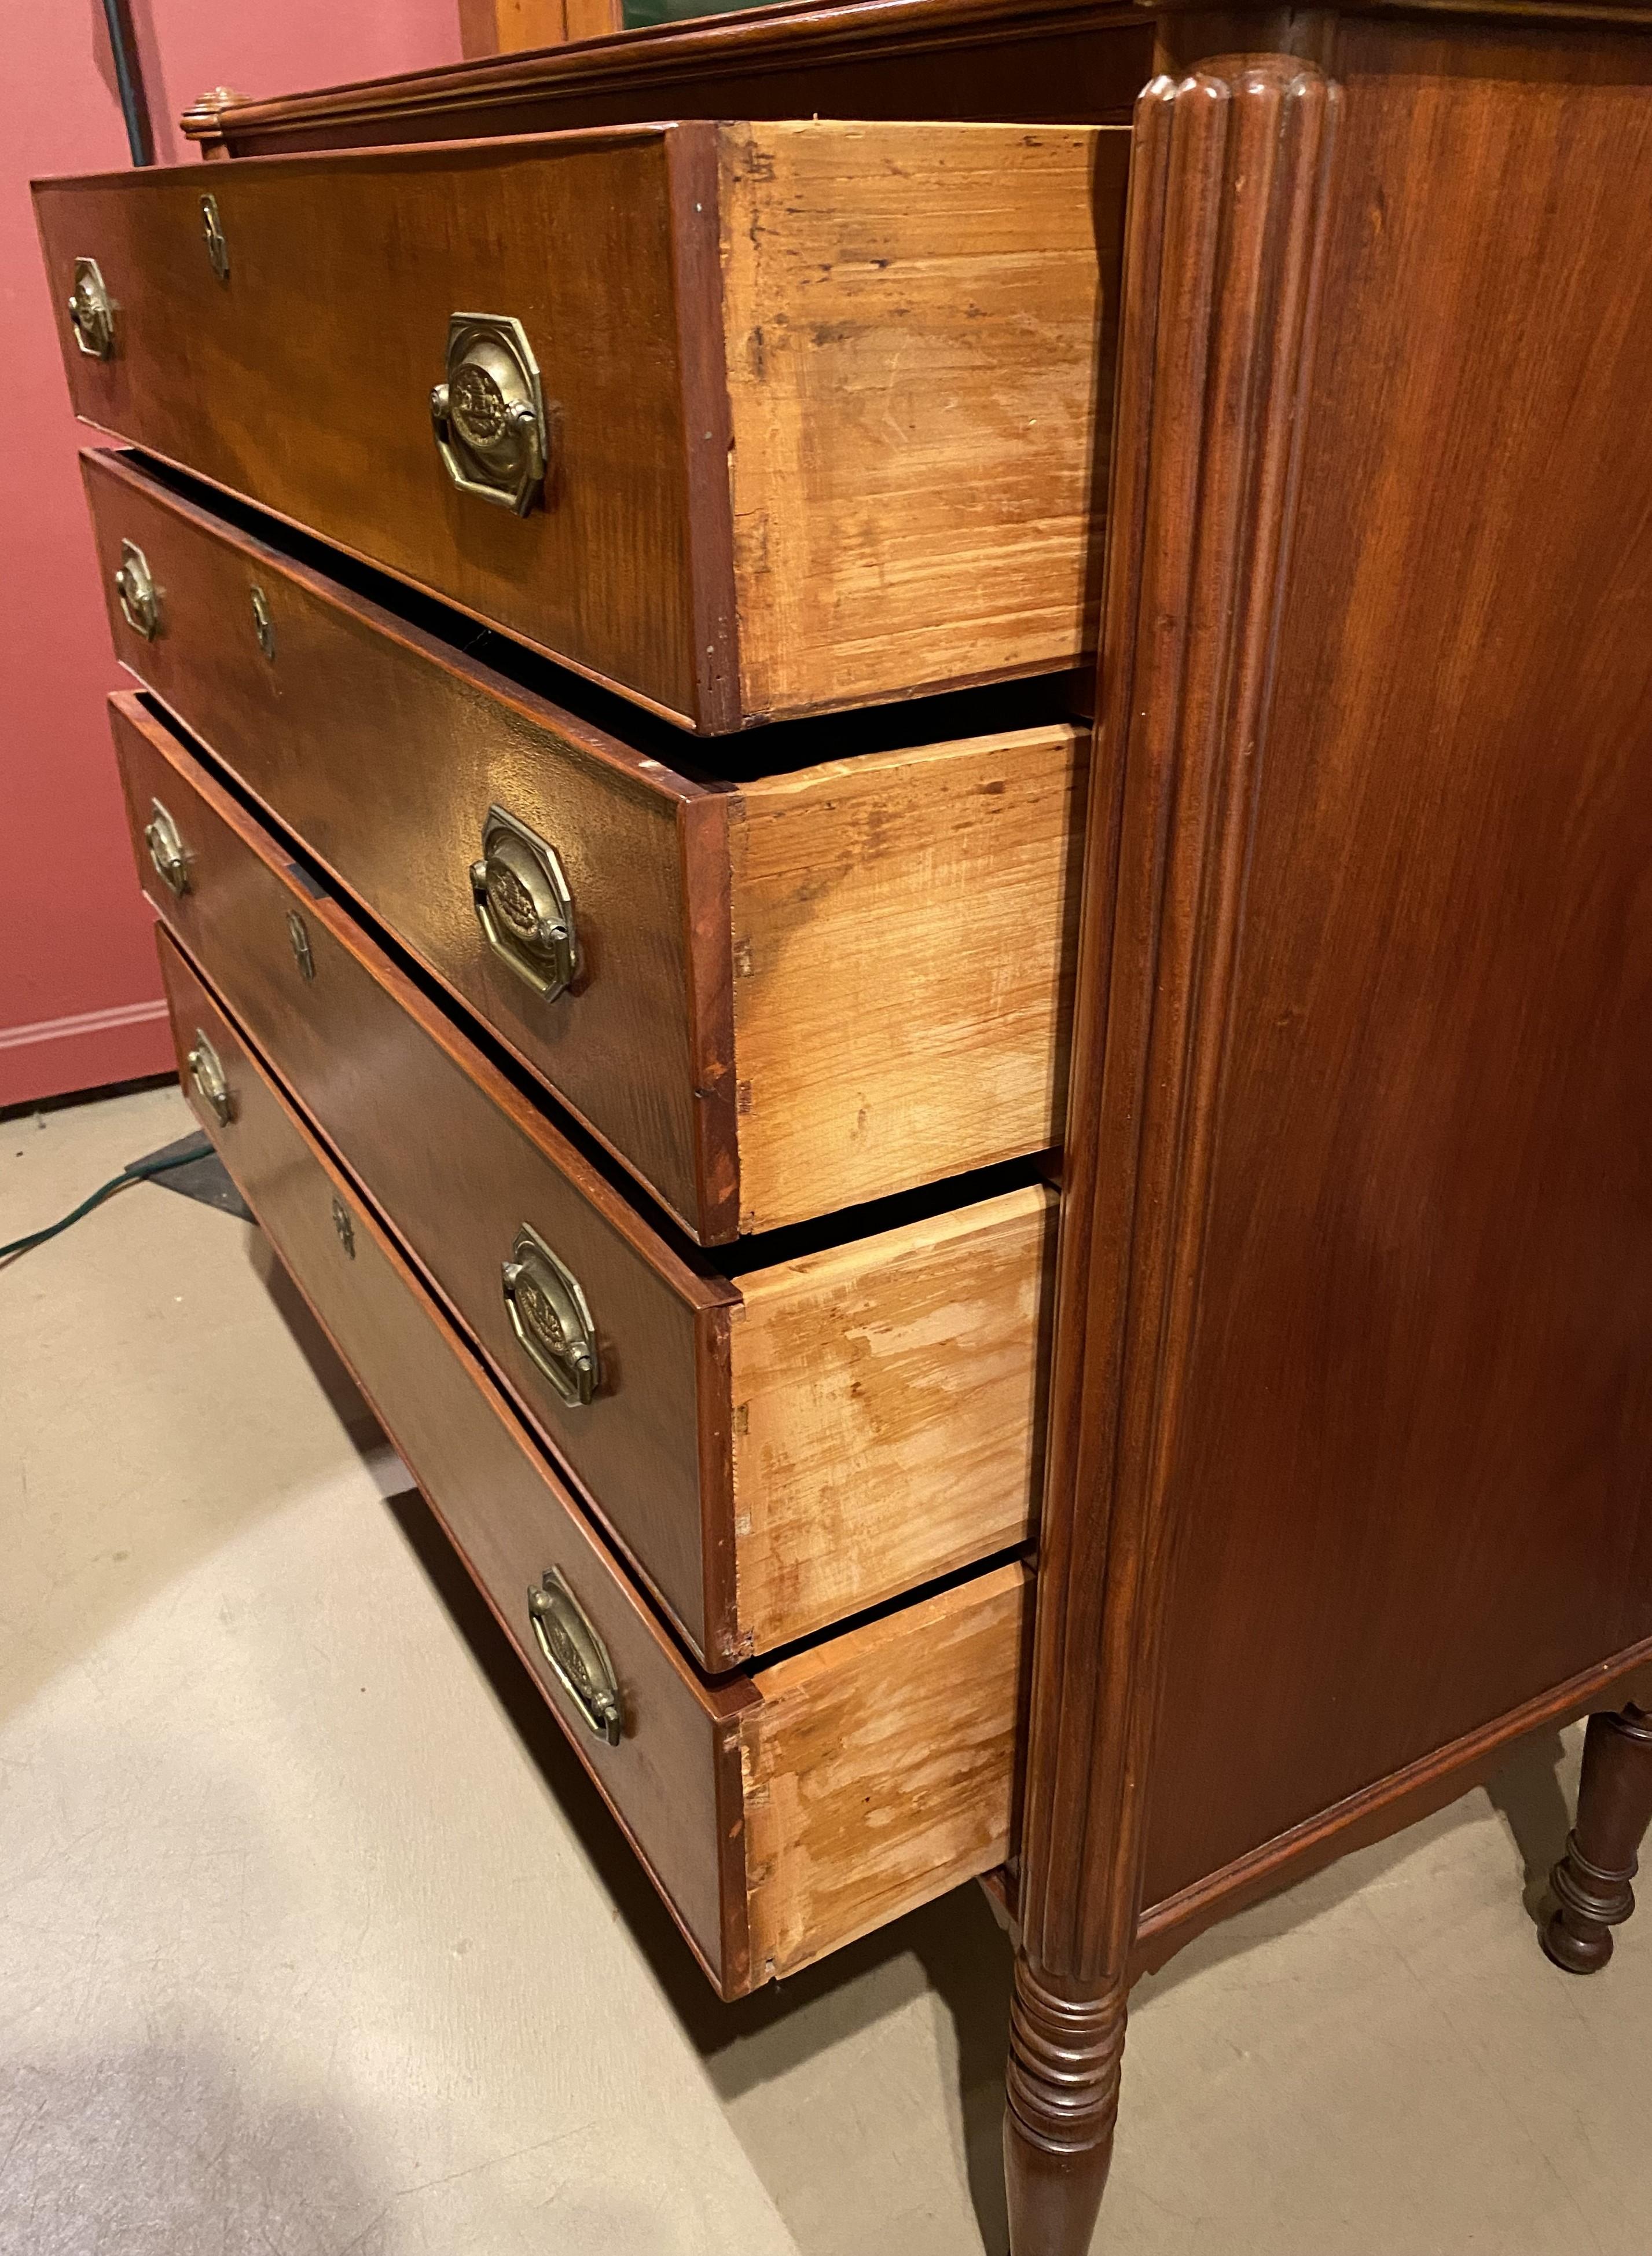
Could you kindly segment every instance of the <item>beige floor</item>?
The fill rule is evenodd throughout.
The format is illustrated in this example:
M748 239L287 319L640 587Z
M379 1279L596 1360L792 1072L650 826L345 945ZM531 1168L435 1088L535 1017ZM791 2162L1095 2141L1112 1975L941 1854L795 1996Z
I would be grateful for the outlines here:
M1004 1947L973 1888L744 2009L715 2005L481 1608L465 1595L362 1409L246 1226L146 1185L0 1273L0 2245L14 2256L967 2256L1003 2248L995 2147L1007 1985ZM1577 1752L1550 1738L1484 1794L1209 1936L1137 1993L1118 2153L1099 2248L1116 2256L1644 2256L1652 2245L1648 2035L1652 2033L1652 1914L1592 1983L1548 1968L1522 1907L1522 1860L1545 1865L1562 1838ZM122 1163L185 1131L182 1101L166 1089L0 1125L0 1240L53 1216Z

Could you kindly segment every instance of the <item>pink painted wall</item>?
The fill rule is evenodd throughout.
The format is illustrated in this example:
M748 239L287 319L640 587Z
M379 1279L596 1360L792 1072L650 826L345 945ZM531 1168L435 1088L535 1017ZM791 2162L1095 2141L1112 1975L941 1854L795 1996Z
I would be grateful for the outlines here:
M126 167L127 146L99 0L17 0L0 10L0 332L9 409L0 456L0 1107L171 1068L151 926L131 864L102 699L124 680L110 644L74 456L91 436L70 415L50 298L66 279L44 274L27 190L32 176ZM459 60L457 0L280 0L278 5L226 7L221 0L134 0L134 16L158 162L193 162L175 127L176 115L211 85L258 96Z

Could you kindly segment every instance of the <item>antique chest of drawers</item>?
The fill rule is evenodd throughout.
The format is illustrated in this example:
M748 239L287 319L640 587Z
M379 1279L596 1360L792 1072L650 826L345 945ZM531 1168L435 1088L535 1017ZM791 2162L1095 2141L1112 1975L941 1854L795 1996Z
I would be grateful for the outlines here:
M1084 2256L1107 2170L1130 1984L1214 1917L1462 1792L1522 1736L1592 1711L1581 1807L1544 1940L1572 1971L1605 1963L1652 1805L1652 1209L1645 1165L1652 480L1645 287L1616 223L1652 190L1641 12L1616 0L1211 15L1105 0L791 4L412 80L192 112L208 167L39 185L39 211L75 407L117 441L83 462L116 646L140 687L111 701L115 740L189 1097L721 1991L735 1997L979 1874L1016 1936L1006 2142L1015 2256Z

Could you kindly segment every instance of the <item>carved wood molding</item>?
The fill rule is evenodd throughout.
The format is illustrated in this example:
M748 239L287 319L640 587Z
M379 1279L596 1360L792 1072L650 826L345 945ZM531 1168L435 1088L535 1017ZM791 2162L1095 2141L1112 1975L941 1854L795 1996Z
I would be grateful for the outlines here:
M1058 1289L1057 1340L1041 1556L1021 1912L1030 1978L1123 2000L1137 1915L1159 1630L1177 1529L1177 1437L1197 1322L1200 1258L1254 799L1263 744L1341 92L1311 64L1274 56L1222 60L1147 86L1136 109L1104 624L1098 755L1094 762Z

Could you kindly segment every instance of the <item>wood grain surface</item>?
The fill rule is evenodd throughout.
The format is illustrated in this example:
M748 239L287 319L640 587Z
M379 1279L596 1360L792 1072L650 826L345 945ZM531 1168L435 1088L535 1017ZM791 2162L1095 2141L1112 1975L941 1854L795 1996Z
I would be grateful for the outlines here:
M1108 118L1122 122L1152 67L1152 22L1128 0L784 0L779 4L637 31L578 47L267 99L235 98L228 109L206 97L183 116L184 131L207 152L230 148L237 156L517 133L671 117L1020 120L1060 123Z
M692 1233L712 1242L735 1235L736 1203L733 1066L729 1038L690 1009L697 988L728 998L729 949L722 794L572 714L360 593L161 483L132 458L90 450L81 458L116 651L320 863L637 1174ZM494 803L542 835L557 851L573 898L581 967L571 990L546 1004L489 948L475 914L468 873ZM163 631L147 643L123 618L112 582L125 539L141 546L162 589ZM257 646L250 598L254 585L264 592L275 635L272 660Z
M173 168L39 185L36 199L76 412L457 603L683 725L710 731L978 679L1071 666L1093 645L1093 532L1107 427L1106 345L1128 137L1093 127L1045 134L985 125L813 123L793 127L687 125L234 166L214 192L230 264L221 279L202 243L200 174ZM553 454L541 502L521 517L453 485L430 429L430 387L443 377L449 314L466 308L516 318L539 363ZM80 352L63 304L78 256L95 255L117 308L112 357ZM721 177L741 187L733 234L719 237L717 146L742 152ZM873 208L850 187L862 176L903 186ZM744 525L730 525L729 441L743 489ZM773 384L752 385L763 336L775 353ZM792 511L819 519L803 542L782 537ZM779 349L801 324L815 350L801 359ZM750 642L755 696L737 650Z
M1061 726L828 763L745 786L729 806L736 1101L741 1141L741 1229L756 1231L909 1184L1051 1146L1061 1138L1088 731Z
M826 1622L1033 1534L1041 1477L1042 1415L1056 1195L1037 1186L744 1277L730 1323L734 1509L741 1533L737 1571L740 1629L759 1653L777 1642L776 1625L801 1617Z
M158 941L181 1060L200 1027L228 1068L236 1108L228 1125L201 1114L236 1181L392 1438L717 1987L730 1998L819 1956L1001 1860L1010 1837L1031 1576L1020 1563L998 1568L755 1674L707 1685L680 1659L459 1336L447 1326L352 1182L329 1160L200 978L163 934ZM610 1653L625 1710L622 1738L615 1748L592 1734L537 1650L524 1602L547 1569L559 1569ZM353 1251L345 1252L333 1216L335 1199L349 1212Z
M1031 1574L1023 1565L1010 1563L758 1674L763 1701L741 1723L741 1757L746 1791L752 1982L784 1975L1002 1860L1013 1837Z
M1128 130L930 127L917 145L903 126L755 123L720 133L721 215L733 449L729 462L742 709L778 715L879 697L894 685L1055 669L1093 651L1099 594L1093 574L1105 493Z
M734 786L690 779L667 765L664 730L639 728L640 746L557 704L269 541L177 492L132 459L89 451L82 460L116 648L245 787L455 998L470 1007L702 1243L714 1244L1051 1146L1059 1132L1087 731L1046 724L926 744L889 751L854 752L864 724L847 717L752 742L783 764L802 732L814 751L806 766ZM571 885L581 964L572 990L545 1003L489 949L474 914L468 872L495 802L552 844ZM112 579L127 539L137 541L162 589L162 631L146 642L122 617ZM250 603L256 585L270 610L275 655L258 648Z
M1620 256L1620 230L1652 218L1652 127L1643 39L1492 31L1343 20L1333 60L1347 103L1343 176L1328 229L1324 322L1307 410L1299 519L1283 608L1213 1169L1201 1325L1174 1480L1195 1523L1170 1604L1143 1906L1150 1907L1651 1637L1652 1194L1642 1127L1652 1097L1644 1020L1652 984L1652 804L1642 770L1652 648L1638 624L1652 607L1652 428L1645 413L1652 274ZM1249 1727L1215 1762L1201 1738L1239 1704Z
M788 1643L1026 1539L1034 1511L1049 1256L1049 1193L1020 1191L729 1280L665 1241L393 962L341 904L314 892L267 834L136 696L112 701L137 863L153 903L402 1238L424 1275L476 1342L524 1415L559 1458L700 1661L716 1670ZM580 1279L597 1330L602 1376L594 1400L568 1406L523 1350L501 1289L501 1271L526 1222ZM179 824L189 857L190 887L178 899L157 880L142 835L156 799ZM733 1353L728 1325L749 1302L757 1310L748 1345ZM290 941L289 918L301 918L314 976L304 977Z
M460 1337L422 1290L350 1179L330 1163L210 991L163 932L158 943L181 1064L200 1028L217 1048L233 1089L235 1117L224 1126L198 1103L185 1068L184 1087L235 1181L384 1425L524 1660L535 1674L582 1761L621 1821L713 1979L735 1990L745 1985L743 1858L731 1860L742 1900L730 1904L719 1863L724 1826L740 1821L739 1770L728 1780L721 1758L740 1714L756 1699L746 1679L705 1687L652 1620ZM559 1568L610 1651L624 1701L628 1724L619 1746L610 1748L590 1731L539 1656L526 1610L526 1596L549 1568ZM335 1196L349 1212L355 1251L345 1254L332 1215Z
M53 285L83 252L96 257L119 310L115 355L99 362L77 351L55 286L72 397L77 413L258 502L691 723L702 718L693 635L685 423L671 220L669 137L658 130L228 168L214 188L231 261L228 282L217 279L202 243L198 170L165 168L42 185L37 203ZM555 463L545 505L523 517L456 489L432 441L429 392L444 374L449 315L459 309L511 315L523 325L555 412Z

